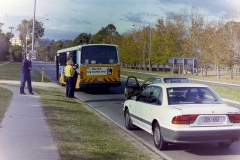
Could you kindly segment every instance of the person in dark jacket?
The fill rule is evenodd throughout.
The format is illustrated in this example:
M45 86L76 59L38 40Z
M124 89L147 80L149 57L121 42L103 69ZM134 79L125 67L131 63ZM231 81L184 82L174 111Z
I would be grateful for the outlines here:
M76 64L73 66L75 71L74 78L74 86L73 84L74 89L74 91L76 86L78 75L78 69L79 65L77 64Z
M74 89L75 85L73 88L74 82L74 77L75 71L73 67L73 62L72 60L68 60L67 62L67 66L65 68L64 73L65 71L66 81L66 97L70 98L74 98Z
M25 83L27 80L27 83L29 94L34 94L32 90L31 79L31 75L30 71L32 70L32 66L31 57L32 57L31 53L29 53L27 54L25 60L24 58L22 62L21 75L21 79L20 90L20 94L27 94L24 91Z

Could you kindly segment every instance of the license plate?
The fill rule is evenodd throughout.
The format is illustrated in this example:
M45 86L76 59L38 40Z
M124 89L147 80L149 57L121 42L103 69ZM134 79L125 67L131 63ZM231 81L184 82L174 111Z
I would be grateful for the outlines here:
M197 119L191 126L219 126L226 125L227 121L227 116L225 115L200 115Z
M220 117L218 116L204 116L203 121L203 123L220 123L221 121L220 122Z
M223 125L225 123L226 119L226 117L224 116L217 116L214 115L210 116L203 116L202 119L202 123L200 124L207 125Z
M97 78L97 81L102 82L103 80L103 78Z

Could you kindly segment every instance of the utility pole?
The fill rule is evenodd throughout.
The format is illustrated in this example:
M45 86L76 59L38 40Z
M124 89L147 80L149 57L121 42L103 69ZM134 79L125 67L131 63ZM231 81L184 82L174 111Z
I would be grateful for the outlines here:
M27 45L28 38L28 31L29 33L28 28L29 24L28 26L28 22L27 20L27 24L26 37L26 52L24 58L25 58L28 52L28 50L27 46L28 44Z
M12 33L12 29L14 29L14 27L9 27L10 30L11 28L11 32L10 43L11 43L10 48L10 61L13 61L12 54L12 37L13 37Z
M151 27L149 24L149 71L151 71L151 45L152 41L151 43L152 39L152 36Z
M35 28L35 16L36 4L36 0L34 2L34 12L33 23L32 36L32 52L34 52L34 42Z

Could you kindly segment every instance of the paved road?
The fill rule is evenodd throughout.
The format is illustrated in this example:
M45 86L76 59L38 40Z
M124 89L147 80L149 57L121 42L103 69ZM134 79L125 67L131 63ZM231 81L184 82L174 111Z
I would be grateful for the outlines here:
M122 111L124 99L124 87L126 78L122 77L122 87L111 88L107 93L85 92L76 92L75 96L76 95L79 97L90 106L111 120L124 130L135 137L144 144L161 156L167 159L180 160L213 160L217 159L220 160L227 160L225 159L234 160L240 160L240 142L234 144L228 149L224 150L220 148L215 144L202 144L174 145L170 146L169 151L158 151L155 147L153 143L152 136L145 132L140 129L137 129L133 131L129 131L125 129L124 124L123 111ZM44 64L35 64L35 67L45 68L45 72L48 77L53 80L56 81L55 69L55 65L53 64L48 65ZM234 104L232 105L239 106L238 104Z

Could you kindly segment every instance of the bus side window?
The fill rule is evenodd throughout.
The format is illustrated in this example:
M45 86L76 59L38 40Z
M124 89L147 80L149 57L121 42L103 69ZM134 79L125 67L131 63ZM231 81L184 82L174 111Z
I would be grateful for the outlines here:
M96 60L91 60L91 64L96 64Z

